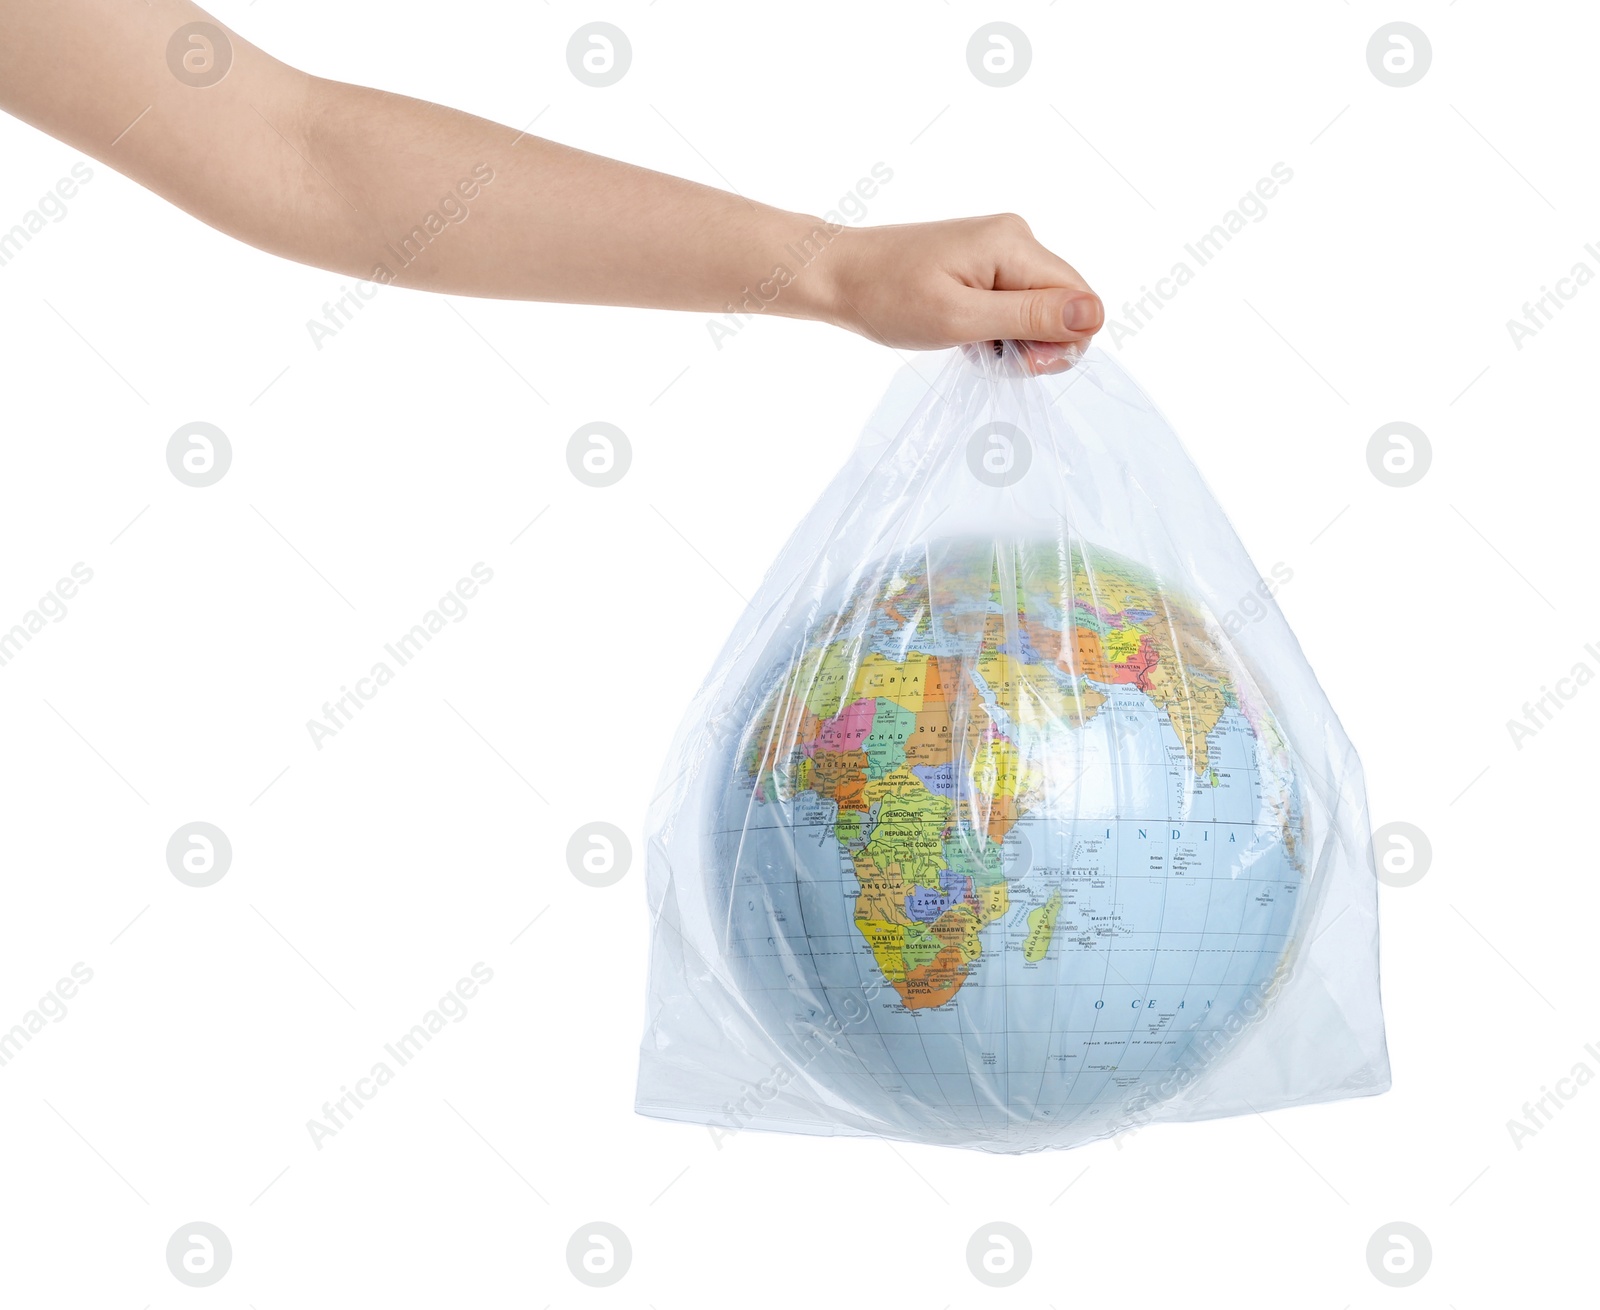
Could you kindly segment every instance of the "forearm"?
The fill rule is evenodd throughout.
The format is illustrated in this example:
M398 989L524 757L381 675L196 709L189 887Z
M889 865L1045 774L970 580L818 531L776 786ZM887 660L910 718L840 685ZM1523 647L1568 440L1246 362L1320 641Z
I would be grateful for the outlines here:
M327 177L323 196L312 198L317 217L276 235L278 254L360 275L434 290L484 296L711 311L776 291L778 281L787 282L783 312L809 316L821 307L822 268L801 267L832 241L820 220L772 208L713 188L570 148L450 109L360 87L316 80L308 88L305 149L312 172Z

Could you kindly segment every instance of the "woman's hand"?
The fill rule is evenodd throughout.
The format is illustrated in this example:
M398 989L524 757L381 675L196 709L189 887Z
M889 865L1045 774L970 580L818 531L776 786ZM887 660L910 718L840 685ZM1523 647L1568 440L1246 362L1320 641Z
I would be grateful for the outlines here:
M796 282L804 297L815 297L809 313L891 346L914 349L940 348L975 341L1014 339L1024 342L1029 364L1036 374L1064 370L1104 323L1103 305L1075 269L1036 241L1025 221L1014 214L842 231L819 263L819 277L808 287L809 268Z

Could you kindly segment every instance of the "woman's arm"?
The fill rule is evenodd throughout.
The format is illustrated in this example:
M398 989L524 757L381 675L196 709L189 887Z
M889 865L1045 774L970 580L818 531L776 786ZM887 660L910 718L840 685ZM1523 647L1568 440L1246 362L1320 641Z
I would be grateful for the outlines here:
M185 0L0 0L0 107L127 175L215 228L274 254L352 276L463 295L723 312L730 306L834 323L897 347L928 348L1002 337L1061 344L1087 339L1103 322L1100 303L1073 268L1038 244L1021 220L1011 215L875 228L848 228L564 146L442 106L309 76L265 54ZM1061 366L1062 351L1038 350L1040 370Z

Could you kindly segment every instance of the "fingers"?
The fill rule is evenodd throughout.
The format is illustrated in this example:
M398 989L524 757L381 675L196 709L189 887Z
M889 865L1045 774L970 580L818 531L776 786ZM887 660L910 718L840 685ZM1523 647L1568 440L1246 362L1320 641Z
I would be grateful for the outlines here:
M991 274L979 285L965 288L961 308L971 340L1012 339L1023 343L1024 359L1034 373L1060 372L1081 356L1084 345L1104 324L1104 307L1077 270L1036 241L1026 223L1016 215L1000 215L979 221Z
M1087 341L1060 343L1032 341L1021 341L1019 343L1027 371L1035 376L1059 373L1071 368L1082 356L1088 345Z
M1021 290L1053 287L1088 292L1092 289L1076 269L1036 240L1026 222L1017 216L1006 214L983 220L985 237L991 246L994 273L991 285L997 290Z

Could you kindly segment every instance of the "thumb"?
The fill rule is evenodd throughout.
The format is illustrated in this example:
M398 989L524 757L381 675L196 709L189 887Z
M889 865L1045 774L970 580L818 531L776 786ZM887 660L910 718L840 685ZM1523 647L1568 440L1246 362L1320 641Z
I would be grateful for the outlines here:
M1079 288L1055 287L1020 290L970 290L966 309L972 325L972 339L984 340L1001 338L1042 342L1071 342L1086 341L1101 329L1104 322L1104 307L1095 293Z

